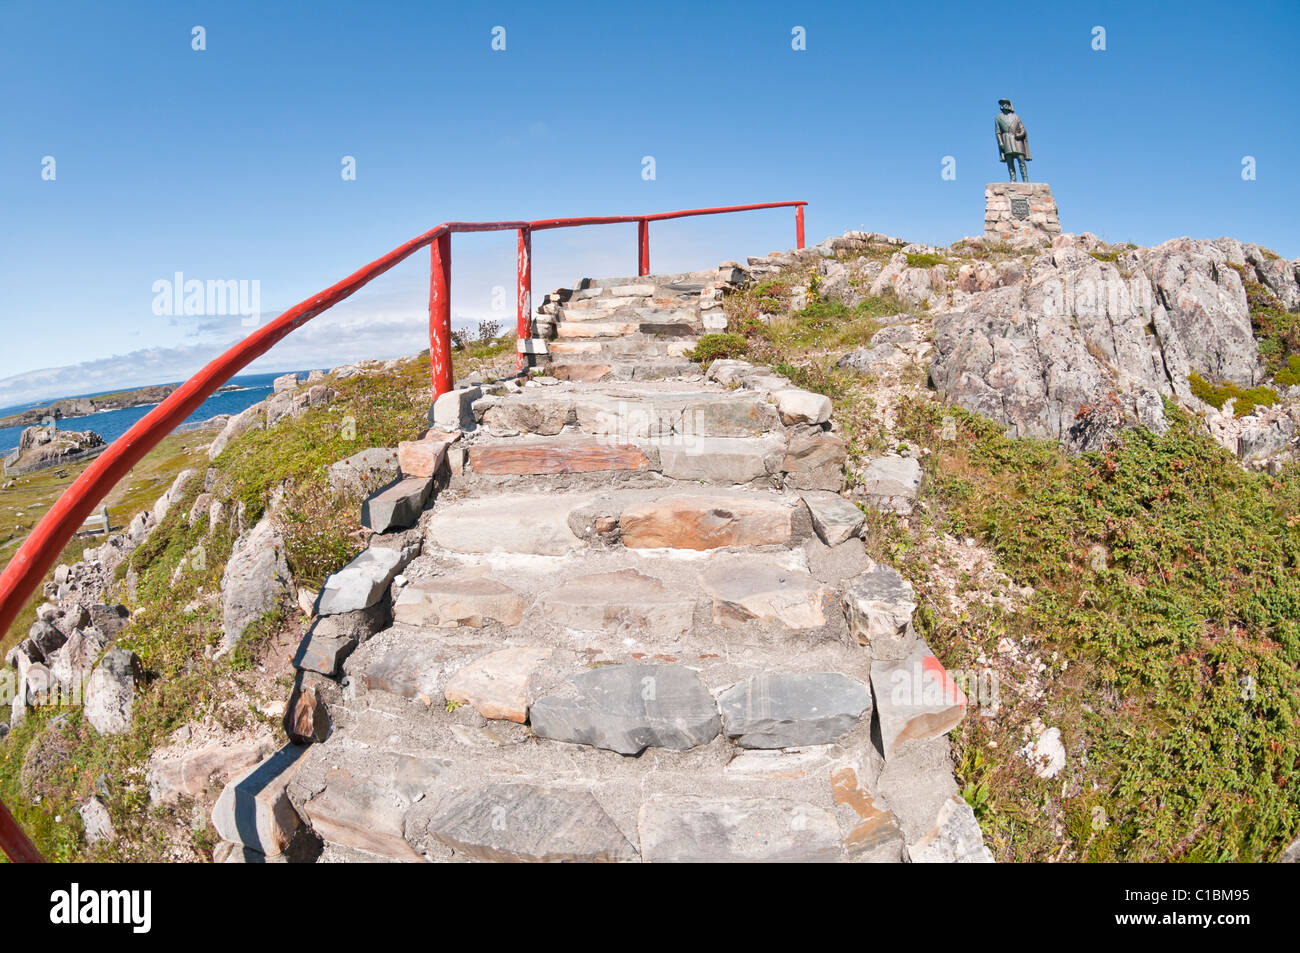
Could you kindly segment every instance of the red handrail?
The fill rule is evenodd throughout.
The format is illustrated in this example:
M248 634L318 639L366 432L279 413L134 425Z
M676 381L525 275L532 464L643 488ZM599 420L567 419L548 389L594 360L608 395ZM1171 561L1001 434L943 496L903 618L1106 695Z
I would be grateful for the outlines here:
M430 356L433 397L452 389L450 318L451 237L452 233L517 230L517 336L521 343L531 336L531 232L557 228L637 222L639 275L649 274L648 223L704 215L786 207L796 208L796 247L804 248L804 201L687 210L642 215L499 222L446 222L400 246L327 289L295 305L239 342L189 379L100 454L49 509L0 574L0 633L6 632L27 599L97 503L154 447L229 379L296 329L426 246L431 247L430 322ZM0 815L0 846L14 860L25 857L23 845L12 842ZM524 344L519 344L518 364L522 367Z

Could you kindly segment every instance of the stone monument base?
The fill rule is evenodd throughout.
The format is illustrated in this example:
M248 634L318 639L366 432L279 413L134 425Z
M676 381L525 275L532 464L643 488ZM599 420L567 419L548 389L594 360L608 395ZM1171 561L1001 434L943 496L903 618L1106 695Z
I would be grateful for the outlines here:
M1048 184L1035 182L1001 182L986 185L986 208L984 238L992 240L1011 242L1020 241L1049 242L1061 233L1058 209Z

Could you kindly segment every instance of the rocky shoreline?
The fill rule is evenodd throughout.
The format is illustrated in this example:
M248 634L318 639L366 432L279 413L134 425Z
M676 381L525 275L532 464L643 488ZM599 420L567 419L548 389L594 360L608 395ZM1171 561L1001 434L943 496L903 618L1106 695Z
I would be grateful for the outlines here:
M179 385L170 384L166 385L153 385L133 390L91 397L63 398L43 407L34 408L0 419L0 428L38 426L49 420L84 417L99 413L159 403L176 390Z

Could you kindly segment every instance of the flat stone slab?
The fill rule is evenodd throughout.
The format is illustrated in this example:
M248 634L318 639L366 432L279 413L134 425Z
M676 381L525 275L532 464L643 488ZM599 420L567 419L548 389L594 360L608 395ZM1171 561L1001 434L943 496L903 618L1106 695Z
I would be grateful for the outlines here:
M843 592L842 603L850 631L859 643L870 647L874 659L902 659L907 657L916 641L912 618L917 606L912 586L892 567L878 564L849 581Z
M386 692L430 706L442 706L446 701L443 689L450 674L465 663L469 648L452 648L426 637L398 630L388 630L365 644L344 663L344 672L364 690Z
M377 604L407 560L401 549L373 547L363 551L343 568L329 577L322 588L316 604L316 613L321 616L363 610Z
M310 749L323 762L314 773L321 774L320 780L307 783L304 769L289 787L290 798L302 817L322 839L330 843L401 861L419 862L424 858L404 838L406 816L412 805L434 792L440 777L448 766L437 760L383 752L345 753L341 755L320 745Z
M697 437L753 437L781 430L781 420L776 408L760 394L749 392L652 392L608 389L579 391L553 388L529 388L526 392L487 400L476 410L484 426L495 431L555 435L571 422L584 434L608 437L618 442L677 435ZM596 341L553 345L554 353L607 357ZM643 340L630 345L638 352L649 350ZM647 360L646 353L637 354L637 360ZM597 363L580 358L576 363Z
M512 494L483 498L468 499L436 507L429 521L426 538L433 546L466 554L513 553L548 555L562 555L585 544L569 528L568 514L582 502L582 498L565 495Z
M871 695L867 685L837 673L800 673L752 676L726 690L718 699L724 733L742 747L772 749L833 743L855 728L864 714L871 712Z
M860 534L865 522L865 515L855 504L833 492L810 492L801 495L811 514L813 527L819 538L829 546L836 546Z
M406 477L374 493L363 502L361 519L362 525L378 533L384 533L390 530L408 528L417 521L424 506L429 498L433 483L431 477Z
M713 619L716 624L729 627L743 627L753 622L778 622L792 629L817 628L827 623L826 609L833 604L834 593L803 570L793 570L779 564L760 559L740 558L714 564L701 573L700 579L703 590L713 598Z
M522 646L502 649L474 661L451 674L443 690L447 701L469 704L485 718L505 720L521 723L526 722L533 693L532 688L535 675L551 656L552 648Z
M840 831L832 812L811 804L776 798L745 798L723 799L686 796L653 798L641 807L638 823L642 857L645 862L702 863L759 862L781 863L834 862L841 860Z
M569 678L565 692L545 696L535 701L529 713L533 730L540 738L590 745L634 756L650 745L682 751L711 741L720 731L720 720L714 699L694 671L675 665L627 664L600 667Z
M555 624L578 630L603 631L626 629L649 630L660 636L679 636L689 630L692 624L696 600L694 595L673 590L657 579L631 568L576 577L541 597L544 618Z
M412 820L412 831L422 831L457 852L480 861L511 862L623 862L637 860L636 850L590 792L555 788L522 783L497 783L463 791L442 804L436 814Z
M948 732L963 720L966 704L965 696L935 656L918 640L907 658L895 661L874 661L870 672L885 759L890 759L907 751L910 745L937 737Z
M702 437L675 442L665 443L659 446L660 471L668 478L680 480L693 480L717 484L744 484L778 472L785 452L785 442L779 438L731 437Z
M646 470L650 461L638 447L628 444L609 444L590 439L561 439L477 445L469 447L468 455L470 466L475 473L494 475L579 473L612 470Z
M907 847L912 863L994 863L992 854L984 843L981 830L970 806L959 796L955 796L943 804L935 821L935 826L917 841Z
M520 593L496 579L486 575L486 568L475 567L425 580L403 587L394 600L393 613L395 622L411 625L444 628L465 626L478 628L495 621L508 627L520 624L528 602Z
M794 534L794 508L787 502L756 497L721 496L672 496L629 506L622 511L619 523L624 546L631 548L670 548L702 550L724 547L777 545L789 544Z

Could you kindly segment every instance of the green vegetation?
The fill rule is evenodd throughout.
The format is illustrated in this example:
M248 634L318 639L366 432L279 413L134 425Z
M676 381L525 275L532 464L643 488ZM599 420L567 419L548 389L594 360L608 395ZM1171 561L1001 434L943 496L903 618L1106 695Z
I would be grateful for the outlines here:
M234 731L268 719L250 701L267 695L284 700L289 689L261 671L268 650L297 640L297 614L273 613L257 621L234 651L217 661L211 657L221 634L220 582L237 530L225 519L209 533L206 517L189 526L188 514L205 481L195 478L155 531L129 558L138 596L130 624L119 641L140 656L146 678L136 697L132 730L121 736L101 736L84 722L79 708L33 710L0 747L0 795L43 852L53 859L160 860L180 842L199 852L211 845L211 831L192 828L188 814L150 805L141 770L150 753L180 726L206 720ZM426 428L430 375L427 354L390 370L332 383L338 395L331 404L234 440L212 464L214 493L231 515L242 503L246 525L252 525L276 496L276 519L284 535L287 559L297 584L315 586L360 550L359 500L327 492L327 466L362 449L415 438ZM182 466L208 467L203 448L213 435L170 437L113 492L121 494L113 524L119 526L162 493ZM84 847L75 806L98 788L120 836L113 843ZM497 354L511 350L509 338L472 343L454 355L458 374L475 365L475 352ZM75 542L65 561L76 560L81 543ZM67 483L50 483L46 490L55 494Z
M975 667L976 654L995 655L1001 637L1021 638L1057 660L1050 689L1031 712L1062 729L1071 756L1064 776L1046 782L1035 777L1017 753L1020 723L968 717L955 736L961 779L997 854L1020 860L1052 860L1060 848L1047 829L1058 823L1070 857L1093 860L1270 860L1300 828L1300 471L1293 466L1279 478L1246 472L1174 405L1165 408L1172 425L1165 435L1129 430L1111 452L1068 459L1054 444L1006 438L996 424L954 408L918 402L904 408L908 439L933 451L927 462L929 499L949 533L979 537L992 547L1005 571L1037 593L1019 614L990 610L955 619L935 610L926 566L907 561L907 540L892 542L926 605L917 620L927 640L950 668ZM957 440L940 440L945 416L957 424Z
M1274 374L1284 369L1300 374L1290 362L1291 355L1300 355L1300 313L1289 312L1273 292L1261 283L1248 278L1245 266L1231 265L1241 275L1259 352L1265 361L1269 373Z
M107 506L113 532L120 532L135 514L153 505L183 468L206 465L204 448L214 435L210 428L174 434L167 437L118 483L98 506ZM90 460L13 478L12 485L0 490L0 565L7 563L31 530L60 495L89 466ZM38 590L28 601L9 629L0 639L0 655L22 639L35 621L37 606L45 599ZM98 545L102 536L76 536L67 545L56 563L76 562L85 547Z
M1300 385L1300 354L1293 354L1288 356L1285 366L1278 370L1274 377L1275 383L1287 387Z
M1300 468L1293 465L1278 476L1247 472L1184 412L1169 404L1166 434L1127 430L1107 453L1069 457L1054 443L1005 437L1003 426L936 401L906 400L899 407L899 437L921 451L927 475L920 508L911 520L870 511L865 537L870 553L897 566L917 589L917 628L948 669L979 672L1005 641L1031 649L1044 666L1031 690L1010 676L1000 686L1004 708L997 717L968 716L952 736L959 782L999 860L1054 861L1271 860L1300 830ZM837 371L831 357L867 341L873 324L825 304L764 321L747 295L728 301L732 329L749 345L746 356L834 398L852 458L886 449L867 379ZM1032 586L1013 609L976 601L954 610L935 566L937 536L977 540L1018 586ZM1061 729L1069 757L1064 773L1050 780L1037 777L1020 752L1033 718ZM1230 394L1238 405L1262 406L1276 397L1257 388Z
M733 333L714 333L704 335L699 338L695 347L685 355L688 360L698 362L706 367L716 360L740 358L747 353L747 343L741 335Z
M905 255L908 266L916 268L928 268L942 264L952 264L944 256L932 253L908 253Z
M1194 372L1188 377L1190 388L1195 396L1219 410L1229 399L1233 400L1234 415L1238 417L1247 416L1258 407L1270 406L1276 402L1277 394L1274 390L1263 387L1257 387L1242 389L1231 383L1216 385L1211 384Z

